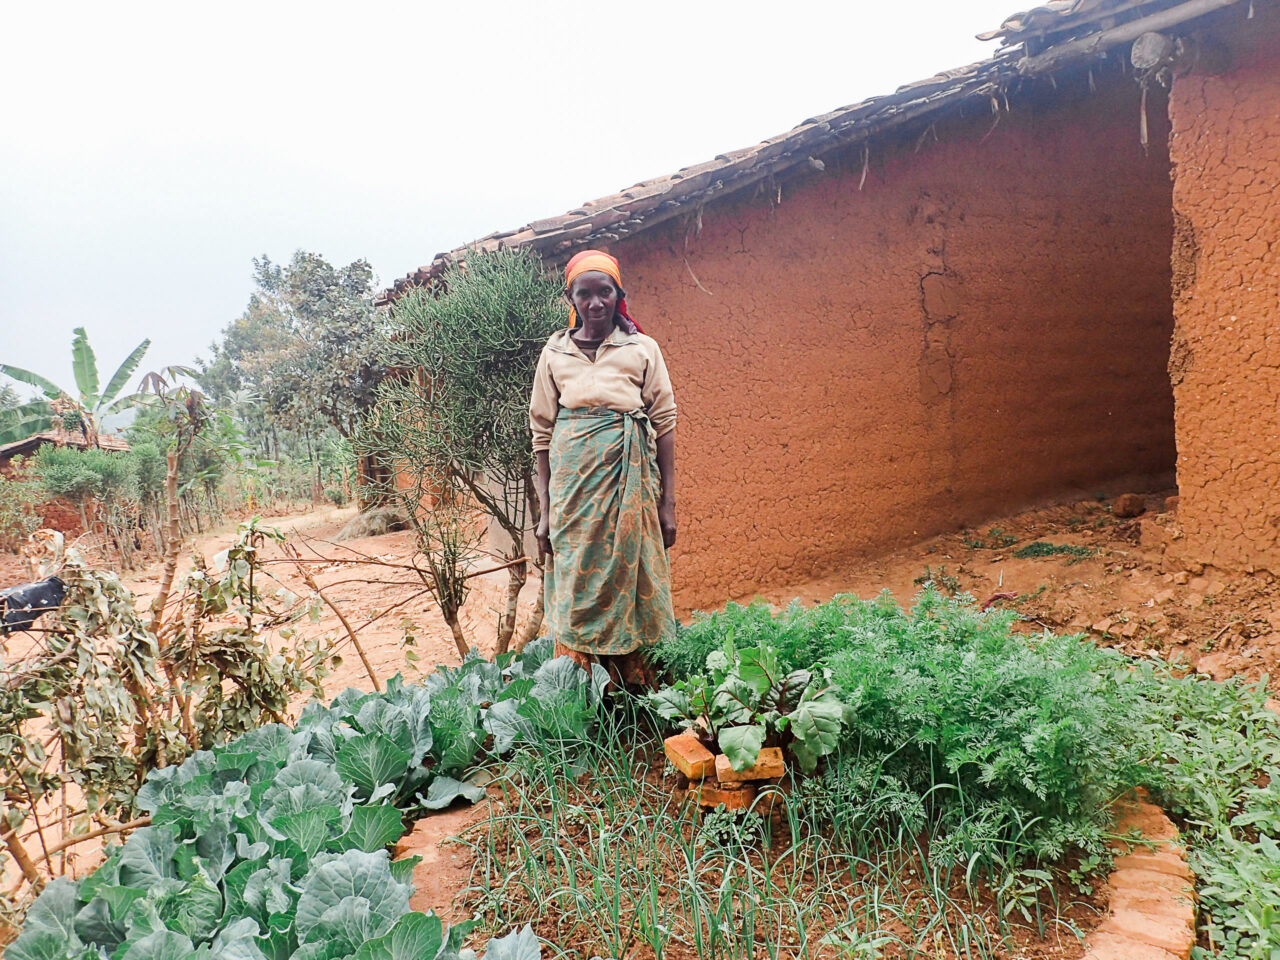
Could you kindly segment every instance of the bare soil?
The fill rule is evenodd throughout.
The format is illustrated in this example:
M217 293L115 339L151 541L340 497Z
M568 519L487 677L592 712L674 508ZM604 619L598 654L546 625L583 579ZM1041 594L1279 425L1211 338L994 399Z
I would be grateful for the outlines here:
M1219 680L1239 675L1253 681L1267 676L1273 690L1277 690L1276 667L1280 659L1280 583L1264 570L1233 573L1171 560L1165 549L1182 538L1176 508L1165 509L1173 490L1141 497L1145 511L1137 517L1117 517L1114 501L1090 500L1020 513L970 530L944 535L885 555L856 562L829 576L799 586L771 591L763 599L782 604L795 597L815 603L842 591L869 597L886 588L901 602L909 602L929 575L941 586L969 593L979 601L1016 609L1026 617L1018 626L1021 630L1088 633L1102 643L1136 656L1155 655L1172 662L1181 662ZM1083 559L1061 556L1018 558L1017 552L1035 542L1083 548L1093 553Z

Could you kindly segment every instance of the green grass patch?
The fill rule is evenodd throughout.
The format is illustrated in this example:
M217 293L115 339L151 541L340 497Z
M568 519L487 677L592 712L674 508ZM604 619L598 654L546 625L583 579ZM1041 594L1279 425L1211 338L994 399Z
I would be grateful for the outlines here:
M1035 541L1014 551L1013 556L1020 559L1042 558L1057 556L1064 556L1069 558L1069 563L1076 563L1095 556L1099 553L1098 548L1066 544L1054 544L1044 541Z

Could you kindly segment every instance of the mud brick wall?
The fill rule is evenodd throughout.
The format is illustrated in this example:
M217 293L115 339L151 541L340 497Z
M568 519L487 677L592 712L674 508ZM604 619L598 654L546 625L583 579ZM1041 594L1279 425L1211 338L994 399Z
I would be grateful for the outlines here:
M1163 103L1152 97L1150 151L1139 145L1139 93L1130 79L1090 94L1085 77L1071 96L1059 91L1053 104L1015 103L1012 111L941 122L924 140L872 147L864 185L861 147L804 177L704 209L700 222L678 223L617 244L632 311L664 347L677 393L680 540L672 556L677 609L682 613L752 596L762 584L785 584L830 571L846 558L973 523L1047 499L1171 481L1173 464L1172 397L1166 369L1172 324L1169 251L1172 223Z
M1175 219L1174 276L1176 328L1170 368L1175 393L1178 452L1179 517L1184 537L1173 546L1188 559L1231 568L1253 565L1280 573L1280 17L1272 6L1260 6L1247 36L1230 46L1235 57L1222 75L1188 75L1175 80L1171 103Z

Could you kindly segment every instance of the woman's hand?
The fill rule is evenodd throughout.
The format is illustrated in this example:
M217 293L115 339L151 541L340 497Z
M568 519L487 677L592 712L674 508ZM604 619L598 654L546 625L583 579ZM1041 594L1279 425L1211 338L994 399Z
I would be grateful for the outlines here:
M548 511L543 511L537 526L535 534L539 553L539 563L545 563L546 559L552 555L552 551L550 539L549 520Z
M535 532L540 564L544 564L552 554L549 529L550 501L549 491L550 471L549 452L545 450L536 451L535 491L537 495L539 519Z
M662 500L659 504L658 511L659 521L663 539L664 547L669 550L675 545L677 533L677 525L674 501Z

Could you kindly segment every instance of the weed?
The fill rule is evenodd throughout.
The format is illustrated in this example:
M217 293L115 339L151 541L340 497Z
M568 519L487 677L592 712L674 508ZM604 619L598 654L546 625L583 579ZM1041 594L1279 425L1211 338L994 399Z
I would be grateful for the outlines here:
M1021 594L1015 600L1015 604L1024 604L1035 600L1041 597L1047 591L1047 584L1041 583L1033 592Z
M1018 538L1005 533L1000 527L991 527L983 538L966 534L961 538L964 545L972 549L988 549L995 550L1007 548L1017 542Z
M731 852L740 852L745 849L758 849L767 836L767 824L765 818L754 812L733 813L722 806L705 814L698 830L698 841L710 848Z
M1085 559L1098 555L1099 549L1080 545L1054 544L1043 541L1035 541L1014 551L1014 557L1020 559L1041 558L1055 556L1065 556L1069 558L1068 564L1077 563Z
M942 565L936 571L926 564L921 575L912 580L914 585L925 588L932 586L953 597L961 595L963 591L959 579L955 576L947 573L946 566Z

